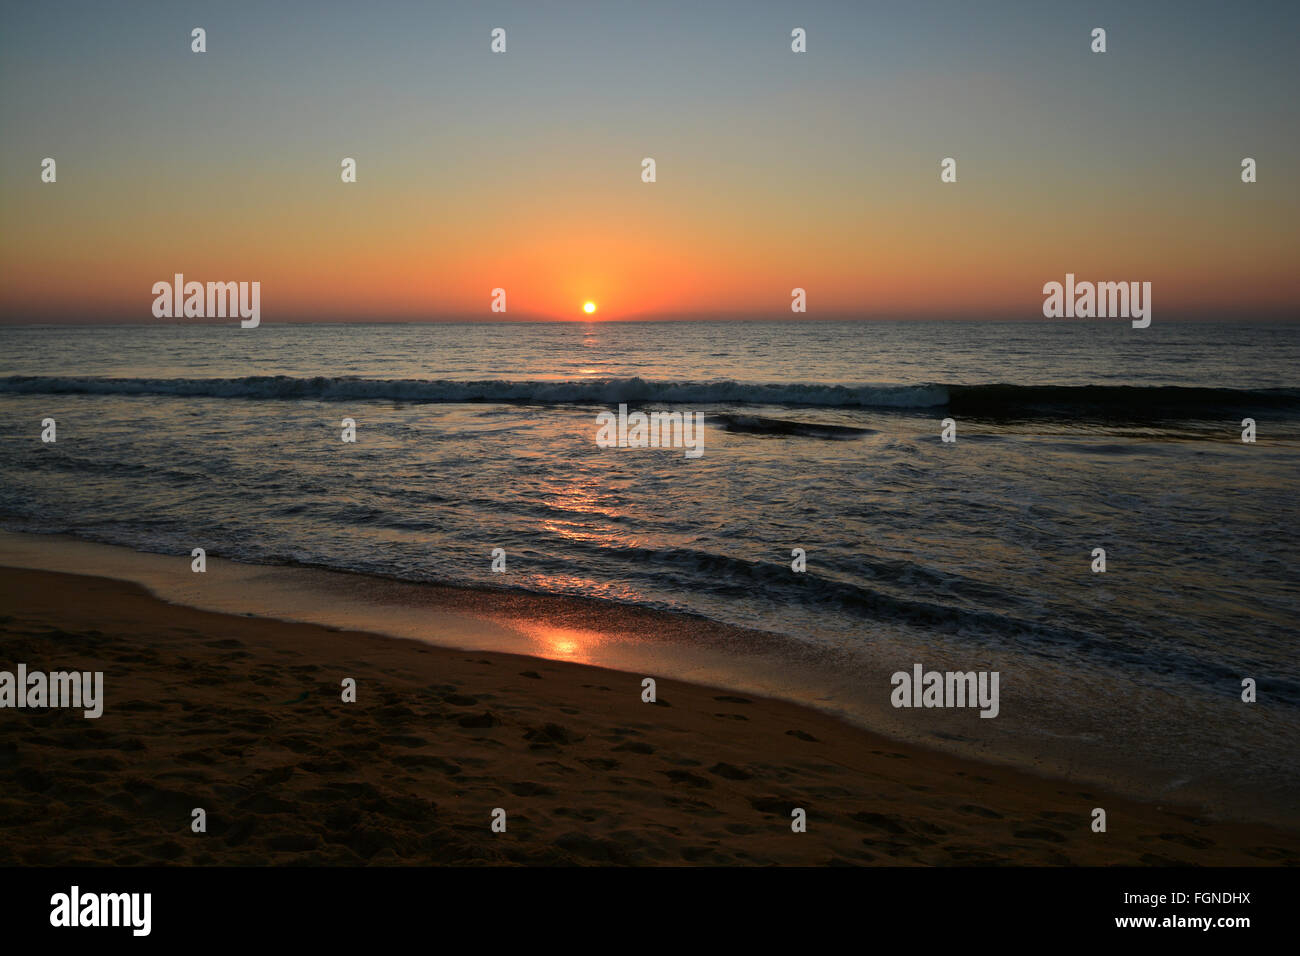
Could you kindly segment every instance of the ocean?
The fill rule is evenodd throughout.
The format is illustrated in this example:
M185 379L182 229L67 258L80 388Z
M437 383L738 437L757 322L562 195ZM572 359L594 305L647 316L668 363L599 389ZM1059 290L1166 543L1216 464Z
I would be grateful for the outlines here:
M803 677L787 695L904 736L924 715L890 708L888 673L914 667L1000 672L1000 716L954 715L918 734L944 746L1123 784L1143 796L1194 796L1212 806L1270 808L1281 817L1297 810L1300 669L1295 658L1300 554L1300 326L1284 324L1073 322L763 322L742 321L353 325L7 327L0 329L0 528L110 543L187 559L193 546L239 562L324 568L395 579L575 596L694 615L768 635ZM598 446L598 412L634 409L703 412L703 453ZM719 649L718 660L745 659L744 642ZM1241 701L1243 677L1257 681L1258 702ZM56 419L57 442L41 442L43 419ZM341 441L343 418L356 422L356 443ZM506 573L491 570L495 548L505 550ZM1255 420L1256 442L1241 441L1245 418ZM943 419L955 422L955 442L940 440ZM1095 548L1106 550L1106 572L1093 572ZM806 571L791 570L795 548L806 554Z

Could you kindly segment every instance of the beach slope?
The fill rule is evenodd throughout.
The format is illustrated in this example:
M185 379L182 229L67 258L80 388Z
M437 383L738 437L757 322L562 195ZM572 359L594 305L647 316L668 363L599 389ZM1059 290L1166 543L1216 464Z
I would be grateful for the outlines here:
M1300 862L1300 835L1286 830L1210 820L1189 809L1136 803L1093 789L901 745L802 706L660 679L657 704L642 702L642 675L506 654L457 651L354 631L203 611L165 603L133 584L103 578L0 568L0 669L103 671L104 715L89 720L78 710L0 710L0 865L233 865L487 864L1254 865ZM1108 832L1091 832L1092 808L1107 809ZM794 809L807 811L807 832L790 829ZM206 811L206 833L191 830L194 809ZM342 681L356 681L356 702L342 701ZM490 829L495 809L505 810L506 833Z

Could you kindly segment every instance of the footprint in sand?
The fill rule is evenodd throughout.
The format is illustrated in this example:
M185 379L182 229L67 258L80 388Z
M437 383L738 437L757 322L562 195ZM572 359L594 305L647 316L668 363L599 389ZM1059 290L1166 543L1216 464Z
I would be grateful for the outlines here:
M709 780L689 771L679 770L670 770L668 771L657 771L666 776L675 783L679 783L698 788L711 788L712 784Z
M1162 840L1177 843L1183 846L1195 849L1205 849L1214 845L1213 841L1206 839L1178 833L1161 833L1158 837Z
M852 820L863 823L892 834L904 834L907 830L892 819L879 813L860 812L853 815Z
M709 769L709 772L729 780L746 780L751 779L753 775L749 772L743 769L721 761Z
M174 841L168 841L149 848L145 852L155 859L170 860L175 860L184 855L185 851L183 847Z
M549 796L554 794L554 790L543 785L525 781L509 785L507 789L514 795L522 797L539 796Z
M1063 843L1067 842L1066 838L1059 833L1051 829L1035 827L1017 829L1013 831L1013 836L1022 839L1031 839L1042 840L1055 843Z
M525 739L531 742L534 747L545 746L570 745L578 742L584 738L571 732L560 724L548 723L540 727L534 727L527 730L524 735Z
M421 754L401 754L393 757L391 762L408 769L426 769L437 770L450 777L459 776L463 770L460 766L436 756Z
M460 718L457 722L459 726L471 729L484 729L498 726L502 723L491 711L485 711L480 715L468 715ZM422 745L423 740L419 741Z
M213 756L209 753L204 751L189 751L178 754L176 759L185 763L193 763L205 765L212 765L217 762Z
M655 746L641 742L633 741L619 745L613 749L616 751L625 751L642 754L653 754L656 750Z
M126 766L122 761L110 755L92 756L74 760L73 765L81 769L88 770L113 771L122 769Z
M999 862L999 857L995 854L981 848L976 848L959 845L951 845L942 848L954 862L973 865L993 865Z
M166 710L165 706L159 703L148 701L137 700L122 703L117 706L118 710L129 712L161 712Z

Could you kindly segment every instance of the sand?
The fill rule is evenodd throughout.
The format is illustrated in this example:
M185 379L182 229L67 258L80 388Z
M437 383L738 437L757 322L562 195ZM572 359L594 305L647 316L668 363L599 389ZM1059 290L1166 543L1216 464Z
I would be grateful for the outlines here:
M899 744L803 706L660 679L657 704L643 703L640 674L508 654L455 651L363 632L192 609L159 601L138 585L104 578L0 568L0 669L103 670L105 715L89 721L78 711L0 709L0 864L393 865L471 864L810 865L1262 865L1300 862L1300 832L1210 819L1193 808L1138 803L1086 787ZM1092 808L1107 810L1108 832L1091 832ZM792 809L807 811L807 833L791 832ZM191 832L192 809L206 810L207 832ZM356 703L341 701L342 679L357 682ZM491 832L493 809L506 810L506 833Z

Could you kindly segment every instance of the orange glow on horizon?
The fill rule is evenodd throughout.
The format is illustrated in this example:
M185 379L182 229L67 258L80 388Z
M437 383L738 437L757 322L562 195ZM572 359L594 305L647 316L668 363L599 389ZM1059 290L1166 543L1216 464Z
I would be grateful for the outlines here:
M5 211L29 227L0 235L0 318L29 322L76 318L153 322L151 285L178 272L195 281L259 280L264 322L311 320L539 319L576 321L712 316L807 318L858 316L899 318L915 316L1041 318L1042 285L1069 272L1092 279L1139 278L1152 282L1166 311L1278 311L1300 295L1290 258L1295 228L1285 217L1261 218L1255 205L1225 206L1209 221L1175 205L1181 198L1141 197L1149 226L1119 235L1097 205L1080 212L1067 230L1031 211L1060 197L1043 187L1008 205L1000 182L963 189L960 211L927 188L844 202L820 179L795 199L773 200L766 179L723 190L706 188L709 177L670 193L607 184L588 189L578 213L563 170L553 170L558 188L537 192L533 178L507 181L499 194L409 192L404 185L420 177L394 175L382 185L333 205L306 188L276 192L275 178L248 186L217 183L194 211L210 225L200 232L181 234L154 228L155 217L194 200L179 173L150 182L148 204L112 187L113 178L103 171L85 184L100 200L93 217L84 213L84 198L33 185L13 193ZM807 289L808 313L791 314L791 289ZM508 290L509 313L493 312L490 289ZM937 233L946 236L941 257L930 248ZM426 212L437 201L438 223L432 226ZM227 205L247 214L225 216Z

